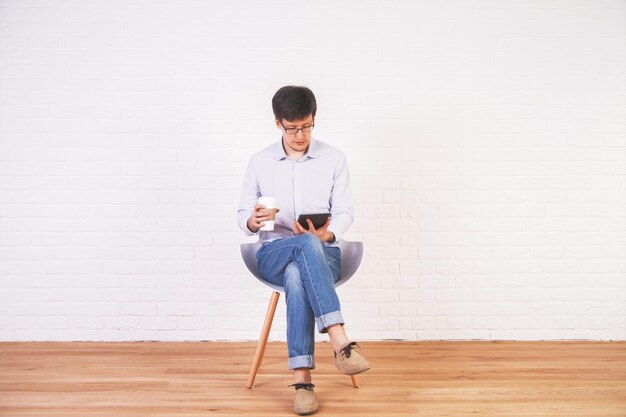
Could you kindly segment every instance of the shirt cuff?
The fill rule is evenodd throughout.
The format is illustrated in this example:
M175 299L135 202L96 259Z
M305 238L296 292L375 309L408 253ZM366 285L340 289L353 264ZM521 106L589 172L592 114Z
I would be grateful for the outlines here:
M327 230L330 232L332 232L335 238L336 239L332 242L327 242L330 243L334 243L342 239L342 235L344 235L338 230L333 228L332 226L333 225L329 226Z

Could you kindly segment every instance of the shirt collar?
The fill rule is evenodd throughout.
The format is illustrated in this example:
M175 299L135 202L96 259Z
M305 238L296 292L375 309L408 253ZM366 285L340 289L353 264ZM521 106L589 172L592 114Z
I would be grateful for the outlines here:
M319 156L318 142L312 137L311 140L308 151L301 159L311 159L318 158ZM275 146L274 155L274 159L277 161L285 159L288 157L282 145L282 136L281 139Z

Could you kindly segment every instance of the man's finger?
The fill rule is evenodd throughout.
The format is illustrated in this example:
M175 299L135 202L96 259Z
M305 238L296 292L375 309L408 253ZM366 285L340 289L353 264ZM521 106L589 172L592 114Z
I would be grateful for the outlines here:
M297 230L299 235L300 234L307 233L307 230L304 228L303 228L301 224L296 221L295 223L294 221L294 226Z

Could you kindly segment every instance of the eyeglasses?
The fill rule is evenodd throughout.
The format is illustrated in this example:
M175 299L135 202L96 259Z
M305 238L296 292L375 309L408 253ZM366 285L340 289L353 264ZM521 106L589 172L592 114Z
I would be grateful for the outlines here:
M285 131L288 135L295 135L300 131L304 134L309 133L313 130L314 126L314 124L308 125L306 125L300 128L292 127L287 128L282 124L284 123L280 122L281 125Z

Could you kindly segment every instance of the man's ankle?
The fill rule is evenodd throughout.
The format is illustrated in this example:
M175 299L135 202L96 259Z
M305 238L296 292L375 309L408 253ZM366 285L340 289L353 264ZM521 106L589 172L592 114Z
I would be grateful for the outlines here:
M295 369L294 372L294 383L299 384L304 384L311 383L312 379L310 369L304 368L300 368L302 369Z
M346 345L349 341L341 324L337 324L329 327L328 332L330 341L333 351L337 352L341 347Z

